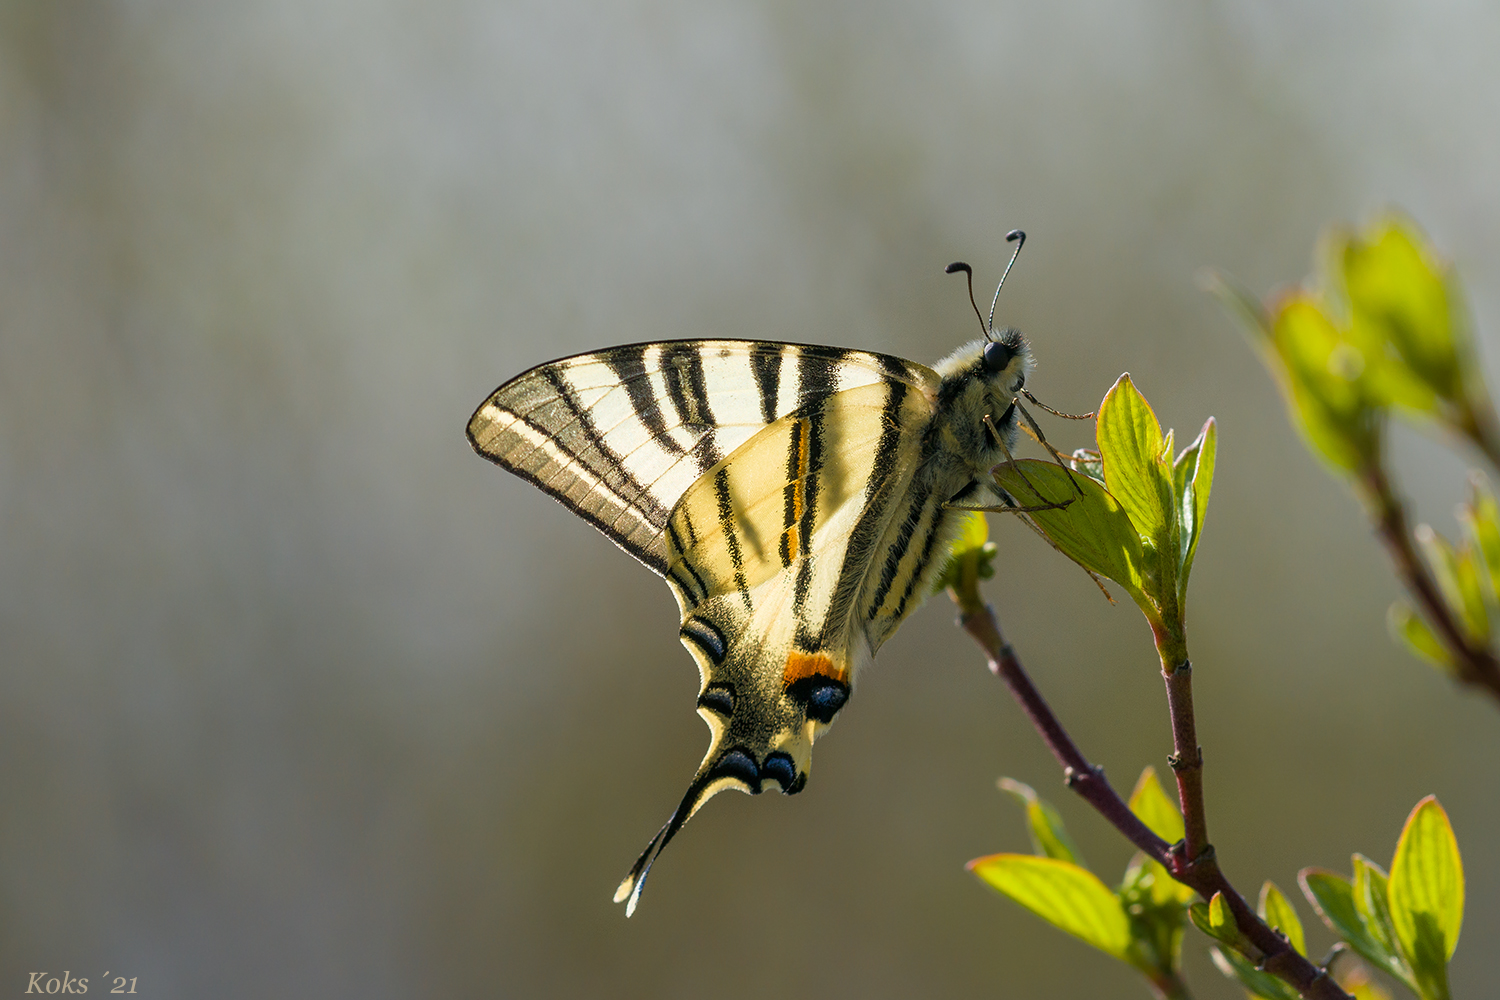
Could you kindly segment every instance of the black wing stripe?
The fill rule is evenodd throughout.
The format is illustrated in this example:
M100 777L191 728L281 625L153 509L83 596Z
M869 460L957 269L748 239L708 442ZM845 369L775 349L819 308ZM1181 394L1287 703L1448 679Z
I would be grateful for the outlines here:
M763 421L768 424L779 418L779 387L782 361L786 351L780 349L772 350L752 350L750 357L750 365L761 402Z
M729 491L728 467L721 467L714 478L714 486L718 507L720 526L735 572L735 584L743 599L747 611L753 614L754 609L751 600L748 583L744 570L743 554L735 527L734 512Z
M608 443L594 422L590 412L584 407L556 369L546 369L545 376L556 392L559 400L573 416L576 426L587 441L604 460L603 469L588 462L579 448L575 457L579 463L588 466L596 479L606 483L616 481L630 490L629 494L619 489L614 490L631 509L640 510L659 530L665 523L668 512L648 489L624 466L623 459Z
M799 520L799 502L805 484L801 481L804 453L804 421L793 422L790 435L786 471L786 484L783 491L784 507L783 529L779 545L779 554L784 568L790 565L794 554L792 545L793 531ZM805 540L797 538L797 554L805 554L807 550Z
M696 585L698 597L693 597L693 589L679 582L685 594L695 602L706 599L710 591L690 560L681 557L681 565L691 576ZM666 527L675 553L680 556L685 550L680 535L670 519ZM684 522L688 520L684 511ZM688 526L691 534L691 526L689 522Z
M801 518L797 528L800 550L804 555L808 552L820 504L819 489L820 472L824 462L823 431L824 408L820 408L815 412L809 413L804 423L806 428L805 456L801 459L801 466L807 470L801 486L802 504ZM804 559L794 583L794 606L799 609L809 609L808 599L812 575L812 560ZM803 649L819 649L822 645L813 631L813 624L799 612L797 626L797 640Z
M902 435L899 419L893 418L900 413L910 387L906 383L891 378L886 380L888 395L884 412L893 416L884 426L877 447L869 484L866 504L851 534L823 627L826 632L830 624L845 620L867 574L871 550L876 545L887 521L890 505L899 499L894 492L892 480Z
M814 629L814 624L811 620L812 609L807 602L807 596L810 586L814 561L810 559L804 559L800 561L794 587L796 598L793 604L796 617L794 637L797 648L805 650L817 650L823 647L821 636L822 628Z
M906 501L906 512L895 539L888 552L881 570L879 582L871 598L868 617L873 620L883 605L898 572L901 561L907 553L913 536L927 509L921 499L908 497Z
M557 475L545 478L508 457L495 460L498 464L537 487L567 508L594 526L632 555L661 574L665 574L666 564L660 555L645 549L617 529L614 522L607 522L594 511L584 506L556 482ZM549 456L549 464L560 465L559 458L573 463L574 483L580 477L580 469L588 474L593 483L592 492L609 489L608 485L594 477L592 470L558 446L555 455ZM542 439L551 442L551 437L545 430L518 417L517 422ZM626 505L626 509L644 519L645 513ZM525 457L530 457L544 450L538 447L526 452ZM625 498L616 496L617 502L625 506Z
M927 507L934 512L918 560L912 569L904 591L892 617L894 622L900 622L906 613L907 606L918 586L922 581L933 557L936 544L942 533L944 519L939 497L929 496L926 502Z
M709 403L702 353L700 349L686 345L672 345L663 350L658 366L662 372L668 395L681 424L689 426L713 426L716 422Z
M612 350L603 355L604 362L627 392L632 410L649 431L653 440L674 453L681 454L685 450L669 433L650 383L650 374L645 367L644 354L652 345L640 344Z

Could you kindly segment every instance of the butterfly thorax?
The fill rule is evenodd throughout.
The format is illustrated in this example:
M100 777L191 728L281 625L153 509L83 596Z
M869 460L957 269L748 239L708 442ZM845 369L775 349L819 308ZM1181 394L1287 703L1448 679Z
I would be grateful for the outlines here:
M1014 403L1035 364L1029 346L1019 330L1008 328L995 334L995 340L976 340L958 349L934 367L941 379L923 472L932 477L934 491L955 485L955 493L972 483L996 497L990 470L1007 459L1008 449L1015 443L1017 418Z

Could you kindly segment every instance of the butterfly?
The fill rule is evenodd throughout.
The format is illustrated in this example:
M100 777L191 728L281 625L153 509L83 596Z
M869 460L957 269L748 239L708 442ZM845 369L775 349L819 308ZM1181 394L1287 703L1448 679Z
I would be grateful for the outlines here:
M1014 504L989 475L1008 455L1017 433L1017 400L1034 365L1029 345L1017 329L997 330L981 321L985 336L961 347L932 368L890 355L825 346L744 340L674 340L620 346L540 364L505 383L480 405L468 424L468 439L479 454L541 488L668 582L681 610L680 638L701 671L697 710L711 731L710 746L678 806L638 859L614 895L632 915L652 863L690 817L720 791L799 793L808 780L812 745L844 708L859 670L926 596L968 509Z

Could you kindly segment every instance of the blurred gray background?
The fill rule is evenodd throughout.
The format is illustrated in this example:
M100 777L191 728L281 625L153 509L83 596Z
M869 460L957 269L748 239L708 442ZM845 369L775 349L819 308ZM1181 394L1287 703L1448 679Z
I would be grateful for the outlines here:
M470 453L462 428L487 392L536 362L617 343L702 334L837 343L933 361L973 334L974 320L949 260L969 259L992 288L1013 225L1031 234L997 317L1028 332L1041 363L1033 387L1053 407L1086 410L1128 369L1165 423L1190 437L1211 413L1222 431L1212 508L1192 584L1192 637L1213 836L1230 877L1249 894L1267 877L1292 894L1302 865L1348 869L1352 850L1387 862L1408 809L1436 792L1456 823L1470 884L1454 992L1477 997L1500 971L1488 942L1500 931L1500 715L1395 648L1383 624L1397 586L1352 497L1304 452L1261 365L1193 277L1218 264L1259 292L1306 274L1320 227L1402 205L1452 254L1468 284L1491 378L1500 373L1500 13L1485 3L955 3L6 3L0 14L0 995L21 994L29 972L136 976L140 996L869 997L1146 997L1134 974L1044 925L963 871L972 856L1028 847L1017 807L994 788L1002 773L1032 783L1059 805L1089 861L1114 883L1130 850L1063 789L1055 763L938 600L889 643L818 754L806 795L716 798L671 846L630 922L609 895L679 797L707 743L668 588L561 507ZM1004 561L988 591L1029 668L1084 747L1124 788L1171 749L1161 684L1145 624L1016 524L992 519ZM1420 515L1451 534L1467 456L1400 432L1397 470ZM1239 997L1191 935L1187 970L1201 998ZM1089 427L1049 421L1055 444L1088 444Z

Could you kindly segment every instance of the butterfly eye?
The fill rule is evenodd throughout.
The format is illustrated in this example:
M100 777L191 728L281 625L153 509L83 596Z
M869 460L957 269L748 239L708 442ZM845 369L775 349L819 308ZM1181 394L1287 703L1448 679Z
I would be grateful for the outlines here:
M985 345L983 352L983 363L986 370L991 373L997 373L1002 372L1014 357L1016 352L1011 346L1000 342L990 342Z

